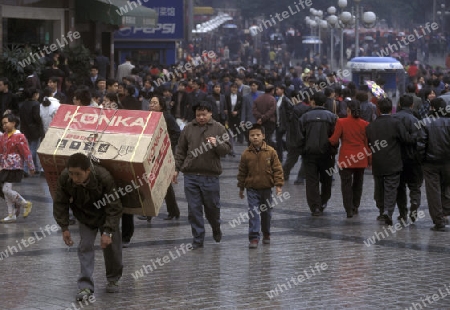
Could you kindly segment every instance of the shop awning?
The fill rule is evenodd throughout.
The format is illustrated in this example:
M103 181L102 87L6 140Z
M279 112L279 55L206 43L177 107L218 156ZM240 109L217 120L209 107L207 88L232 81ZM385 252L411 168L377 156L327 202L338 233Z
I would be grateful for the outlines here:
M152 28L157 26L158 16L155 10L151 9L139 4L139 1L117 0L76 0L76 15L77 21L84 21L88 20L95 21L99 21L104 23L118 26L129 27L133 26L140 28Z

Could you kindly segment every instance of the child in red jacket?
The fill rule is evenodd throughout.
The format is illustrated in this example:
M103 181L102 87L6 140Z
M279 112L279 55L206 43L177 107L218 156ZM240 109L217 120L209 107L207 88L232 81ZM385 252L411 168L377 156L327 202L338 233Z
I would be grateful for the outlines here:
M2 124L4 130L4 134L0 138L1 155L0 156L0 166L2 170L0 172L0 181L3 185L2 189L8 209L8 216L1 220L2 223L10 223L15 222L20 212L20 206L24 206L24 219L28 216L32 208L32 203L26 200L17 192L12 189L12 183L20 183L23 176L24 162L27 162L31 175L33 175L35 170L30 150L25 136L16 129L19 124L19 118L12 114L3 115Z

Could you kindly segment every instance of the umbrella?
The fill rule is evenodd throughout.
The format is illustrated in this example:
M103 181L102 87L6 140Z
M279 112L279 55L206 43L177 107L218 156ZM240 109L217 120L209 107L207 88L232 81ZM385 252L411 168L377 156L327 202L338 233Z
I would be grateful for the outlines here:
M369 89L372 93L377 99L386 98L386 94L382 88L377 84L373 81L368 80L366 83L367 84Z

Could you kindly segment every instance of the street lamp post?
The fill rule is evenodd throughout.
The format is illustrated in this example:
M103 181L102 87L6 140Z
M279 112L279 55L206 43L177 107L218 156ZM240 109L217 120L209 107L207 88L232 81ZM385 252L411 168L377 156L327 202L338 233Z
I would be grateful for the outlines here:
M327 22L330 26L331 36L331 43L330 41L331 47L330 67L330 71L332 71L334 67L334 28L338 26L338 19L336 15L334 14L337 12L336 7L332 6L327 9L327 11L329 15L327 18Z
M361 0L354 0L356 4L356 13L355 34L355 57L358 57L360 52L359 45L359 34L360 22L362 22L363 26L366 28L372 28L376 25L377 21L377 17L374 12L367 11L369 12L364 12L361 18L361 11L360 4Z
M354 1L356 4L356 14L355 33L355 57L358 57L359 55L359 30L360 12L360 1L362 0L354 0Z

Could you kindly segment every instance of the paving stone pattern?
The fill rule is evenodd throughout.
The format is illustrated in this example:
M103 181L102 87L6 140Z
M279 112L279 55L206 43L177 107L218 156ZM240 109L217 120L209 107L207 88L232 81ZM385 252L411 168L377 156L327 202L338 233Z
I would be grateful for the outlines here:
M247 201L239 199L236 176L240 156L223 158L224 173L221 177L222 226L223 238L221 243L215 243L208 225L204 249L182 253L179 246L192 242L190 226L187 220L187 203L183 190L183 177L179 177L180 183L174 186L182 215L179 220L163 221L166 214L164 204L161 214L150 223L135 219L136 229L131 245L123 251L124 275L120 282L120 294L105 294L106 279L101 248L97 246L94 278L96 286L95 303L78 305L74 297L77 291L76 280L80 268L75 247L69 249L63 243L60 231L53 233L0 261L1 285L0 309L109 309L377 309L423 309L450 309L450 287L450 270L449 266L450 244L449 232L432 232L426 199L423 192L421 209L426 216L415 224L405 227L368 247L363 242L377 232L384 232L385 226L375 220L378 214L373 197L373 178L366 172L360 215L348 220L342 205L339 176L336 174L330 201L323 217L312 217L306 204L305 185L293 185L298 166L293 169L290 180L282 189L292 197L274 208L272 226L272 244L260 245L258 249L248 249L247 221L233 228L229 223L247 211ZM55 223L52 214L52 203L44 177L26 178L16 189L33 202L34 208L28 219L20 218L16 224L0 224L0 252L17 245L16 240L32 237L44 227ZM132 274L155 261L169 255L169 260L135 280ZM79 238L77 226L70 226L72 237L77 245ZM433 302L432 294L438 294L439 300ZM6 214L6 206L3 201L2 215ZM237 146L239 154L244 150L244 146ZM272 290L272 298L267 294Z

